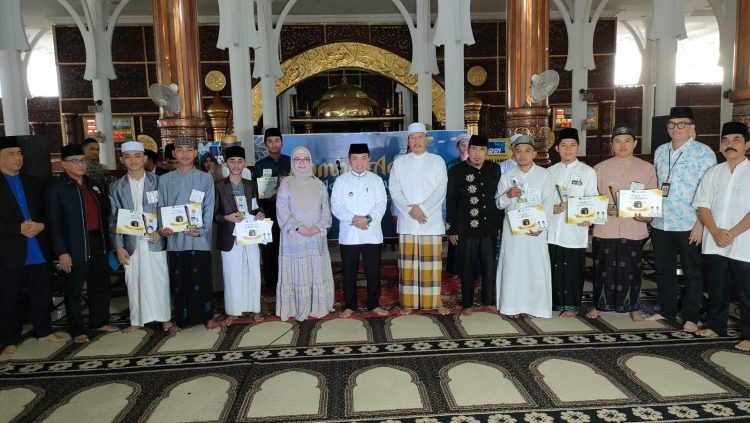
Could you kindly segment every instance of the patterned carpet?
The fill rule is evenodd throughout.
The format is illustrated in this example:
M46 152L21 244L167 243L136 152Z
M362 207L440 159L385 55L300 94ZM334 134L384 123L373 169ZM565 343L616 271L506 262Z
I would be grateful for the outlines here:
M131 334L99 334L87 345L41 343L31 338L23 342L13 360L0 361L0 422L16 421L31 422L176 422L180 421L275 422L309 421L326 422L517 422L750 421L750 354L733 350L734 338L701 339L658 321L634 325L626 315L604 314L600 319L506 319L494 313L476 312L472 316L423 314L404 316L312 320L295 324L270 319L260 324L236 324L224 330L189 329L171 339L156 324ZM120 297L113 302L113 315L126 323L127 301ZM654 297L648 290L644 302Z

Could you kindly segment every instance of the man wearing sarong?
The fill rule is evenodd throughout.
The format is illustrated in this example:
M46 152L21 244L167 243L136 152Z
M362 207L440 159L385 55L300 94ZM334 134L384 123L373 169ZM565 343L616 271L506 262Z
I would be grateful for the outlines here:
M546 221L550 221L555 200L555 188L551 176L547 170L534 164L536 153L533 139L529 136L523 135L514 139L511 145L517 166L501 176L495 199L496 205L499 209L505 210L505 215L499 264L496 277L497 307L499 312L510 317L517 317L522 314L538 317L549 318L552 313L551 282L550 263L547 242L546 226L537 224L520 234L512 235L510 220L510 212L531 207L543 205Z
M171 325L171 307L167 261L166 244L159 234L156 227L150 228L142 221L136 222L146 230L146 236L121 234L116 231L119 209L158 215L158 176L151 172L146 171L144 166L147 158L143 144L136 141L122 143L120 160L127 169L127 174L113 182L109 187L109 195L111 210L109 224L109 235L120 263L124 267L130 314L130 326L122 331L128 334L153 321L161 322L163 329L168 330Z
M445 225L442 213L442 205L445 198L447 179L446 164L440 156L427 152L428 139L425 124L415 122L408 126L408 141L410 152L397 158L392 166L389 182L389 187L394 206L398 209L397 231L399 235L399 271L400 299L403 314L409 314L415 309L437 309L442 315L450 312L442 305L441 294L442 260L442 236L445 232Z
M245 149L238 145L227 147L224 153L229 176L215 183L216 199L215 221L217 225L217 247L221 252L224 286L224 304L227 318L222 321L222 325L228 325L245 312L253 313L253 320L257 322L262 321L261 308L261 283L259 246L255 244L239 245L235 225L246 219L261 220L265 218L264 211L258 207L257 185L255 181L243 178L245 168Z
M462 305L464 315L471 315L473 311L476 266L479 261L481 272L481 303L494 309L495 301L495 259L497 248L497 236L501 221L501 213L495 205L495 195L500 177L500 165L487 160L488 150L488 140L485 136L471 135L469 142L468 156L465 161L455 165L449 170L446 200L447 223L446 230L450 244L458 247L457 251L462 270L461 279Z
M595 168L599 192L608 196L609 202L607 223L603 225L595 225L593 232L594 277L593 306L585 316L596 319L602 311L611 311L630 314L633 321L642 322L643 318L640 312L642 241L648 237L647 223L652 219L638 216L631 218L617 218L616 195L621 190L628 190L632 188L651 189L656 188L656 176L654 167L649 163L633 156L633 152L637 144L635 132L631 127L624 125L617 125L612 133L613 157L598 164Z
M595 171L589 166L577 160L577 155L579 148L579 136L576 128L564 128L558 133L556 149L560 155L561 161L548 169L556 187L557 195L548 233L548 240L551 265L553 310L560 311L563 318L575 317L580 310L584 277L585 258L590 222L568 224L567 201L571 198L598 195Z
M708 287L710 309L705 327L697 332L700 336L708 337L726 336L729 304L732 280L736 283L740 307L741 329L742 340L734 346L741 351L750 351L750 231L750 171L750 162L746 157L746 153L750 147L750 135L746 123L728 122L723 125L721 136L720 149L727 161L717 165L708 170L701 181L693 204L698 210L699 217L704 224L703 245L703 253L707 263L709 276Z
M703 227L692 204L699 183L706 171L716 163L716 155L710 147L694 139L695 127L693 111L690 107L672 107L670 113L667 128L671 141L658 147L654 153L653 162L657 172L657 182L663 193L663 217L653 219L651 237L653 246L657 285L659 296L659 312L650 316L646 320L663 320L676 321L678 310L678 296L680 301L684 332L697 332L703 295L703 276L699 244L703 235ZM678 253L684 277L684 288L680 297L677 273L677 259Z
M158 203L160 207L188 205L190 202L200 204L203 226L176 232L165 226L174 222L164 222L160 215L161 235L167 237L167 252L170 275L170 284L174 308L175 324L169 328L171 336L177 333L183 328L204 323L207 329L219 327L213 318L214 311L212 294L211 263L211 231L215 200L213 178L207 173L194 168L194 162L198 153L194 139L179 137L174 140L174 152L177 162L177 168L159 178Z
M342 265L345 308L338 316L343 317L350 317L358 308L356 276L361 255L367 282L367 290L366 305L368 310L379 316L383 316L389 313L379 305L381 293L380 262L383 239L381 223L387 204L387 196L382 178L370 171L370 152L367 144L351 144L348 153L350 171L337 177L331 193L331 212L339 221L339 237Z

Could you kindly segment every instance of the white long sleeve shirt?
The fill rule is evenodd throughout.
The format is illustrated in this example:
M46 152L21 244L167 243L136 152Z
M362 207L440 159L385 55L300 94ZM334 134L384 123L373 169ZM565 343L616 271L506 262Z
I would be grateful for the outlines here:
M337 177L331 192L331 212L339 221L339 243L343 245L374 244L379 244L383 242L383 236L381 222L386 209L387 197L384 184L382 178L369 171L359 174L350 171L344 173ZM358 228L351 223L354 216L369 216L372 220L368 228L363 230Z
M410 154L398 156L392 166L389 181L389 188L393 202L398 211L397 233L401 234L420 235L443 235L445 231L445 224L442 212L442 205L444 201L447 187L447 172L444 160L440 156L426 152L420 155ZM419 205L427 218L427 222L422 225L409 215L411 204Z
M561 162L554 165L548 169L553 182L560 187L564 194L569 198L599 195L597 187L597 176L593 168L575 159L571 164L567 165ZM557 214L551 213L550 227L548 233L548 243L567 248L587 248L589 228L567 223L567 210ZM560 204L559 194L555 195L555 203Z

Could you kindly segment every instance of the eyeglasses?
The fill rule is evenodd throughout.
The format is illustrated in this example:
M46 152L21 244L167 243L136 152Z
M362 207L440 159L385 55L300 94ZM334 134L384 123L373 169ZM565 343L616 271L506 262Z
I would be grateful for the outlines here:
M675 127L679 129L683 129L688 125L693 125L693 123L691 122L675 122L669 121L667 124L667 128L670 129L674 129Z
M293 161L298 164L301 163L310 163L311 161L312 160L308 157L303 157L305 158L294 158Z
M70 163L74 165L81 165L86 163L85 160L86 159L71 159L69 160L64 160L65 162Z

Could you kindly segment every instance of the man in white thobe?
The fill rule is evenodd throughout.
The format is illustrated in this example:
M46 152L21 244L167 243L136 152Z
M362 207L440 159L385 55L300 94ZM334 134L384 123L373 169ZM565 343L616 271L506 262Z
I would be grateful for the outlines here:
M120 160L127 169L127 174L109 185L109 194L111 206L111 214L109 226L110 236L119 261L125 268L125 280L128 292L131 325L122 332L127 333L132 332L153 321L161 322L165 331L170 327L171 308L165 240L160 237L156 227L146 228L147 236L121 234L116 231L118 210L122 209L143 213L158 213L158 176L150 172L146 172L144 166L147 159L142 142L130 141L122 145L122 154Z
M389 182L389 188L393 202L398 211L397 231L399 235L399 283L400 299L403 314L409 314L415 309L437 309L442 315L450 312L441 304L442 255L442 237L445 232L445 226L442 209L447 187L447 172L445 162L440 156L427 152L428 139L425 124L415 122L408 126L408 142L410 150L408 154L398 156L392 166Z
M509 212L543 204L547 222L550 221L555 199L555 188L552 178L547 170L534 164L533 160L536 155L532 138L523 134L514 140L511 146L517 166L501 176L496 195L496 206L506 211L499 263L496 280L497 308L500 313L513 317L523 314L539 317L549 318L552 314L551 275L546 229L538 226L536 231L512 235Z
M381 291L380 268L381 249L383 241L381 221L386 209L387 197L383 181L381 177L369 171L370 161L368 144L352 144L349 149L348 156L350 171L342 174L336 178L331 195L331 212L339 221L339 239L342 263L343 285L345 308L338 316L349 317L358 309L356 276L361 255L367 281L367 309L376 315L383 316L389 313L379 305Z

